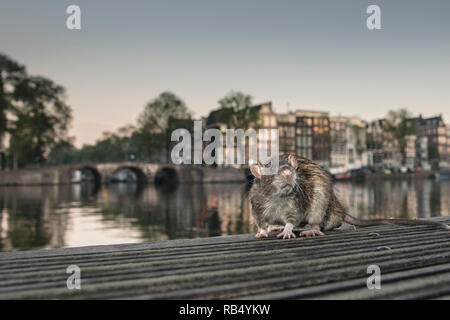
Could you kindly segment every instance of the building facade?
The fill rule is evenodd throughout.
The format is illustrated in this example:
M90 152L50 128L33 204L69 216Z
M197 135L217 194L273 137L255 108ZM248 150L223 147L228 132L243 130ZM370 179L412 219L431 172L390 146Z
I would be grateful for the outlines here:
M348 134L347 132L348 140L347 147L349 155L349 169L358 169L364 166L371 165L371 159L368 152L367 147L367 138L366 131L367 123L358 117L349 117L348 120L349 121Z
M277 120L279 132L279 154L296 154L296 117L295 113L291 112L284 114L277 114Z
M296 154L305 157L314 161L318 164L329 169L330 163L331 146L330 133L330 124L329 113L327 112L304 110L298 110L295 112L296 118Z
M384 119L378 119L369 123L367 127L367 146L372 158L370 162L374 167L381 168L387 168L392 169L402 167L402 156L397 142L390 135L390 134L383 129L384 123Z
M383 142L383 133L382 120L375 120L367 124L367 132L366 134L367 148L371 154L372 158L371 160L372 166L377 167L382 167L383 163L383 150L382 146Z
M257 111L258 115L258 120L254 128L228 128L225 123L221 123L218 119L218 114L220 110L215 110L210 113L209 116L204 119L204 129L216 128L220 130L222 134L223 148L223 158L224 166L230 166L238 168L248 165L249 160L256 160L254 159L250 159L250 139L244 137L244 140L240 142L245 146L245 152L243 161L243 165L238 163L238 143L237 138L234 139L231 148L233 148L234 159L233 164L227 162L228 147L227 146L227 129L240 129L244 130L252 129L256 131L257 137L257 146L258 150L265 148L267 149L266 154L270 156L272 141L270 134L263 137L259 135L259 129L266 129L270 133L270 129L278 129L277 114L273 111L271 102L267 102L250 107Z
M366 123L359 118L355 117L345 117L339 116L337 117L330 117L331 154L331 166L330 170L334 173L338 173L360 168L364 166L370 165L366 144Z
M340 117L330 117L330 128L331 150L330 159L331 161L330 166L333 172L333 173L346 172L348 169L348 164L349 162L347 142L348 142L348 131L349 123L347 118L339 116Z
M441 115L433 117L425 118L421 116L415 118L418 129L418 136L421 138L425 136L427 140L428 156L428 160L433 170L447 170L449 167L448 135L448 129Z
M450 170L450 125L447 125L447 161L448 165L447 170Z
M415 166L417 166L428 169L429 168L428 155L428 138L425 136L418 136L416 140L416 151Z
M417 136L415 135L409 135L405 137L406 142L405 151L405 162L404 164L407 168L412 169L414 168L416 162L417 152L416 148L417 144Z
M357 117L346 117L340 116L330 117L328 112L308 110L301 110L278 114L274 111L271 101L253 106L258 112L259 119L254 129L278 129L279 137L279 154L293 153L312 160L324 167L336 172L343 172L367 166L382 168L398 169L405 166L411 169L418 165L424 169L445 170L450 170L450 127L445 124L441 115L429 118L418 117L409 120L415 121L417 126L417 134L407 136L404 157L397 141L384 128L384 119L375 120L368 123ZM215 120L216 109L206 118L205 129L217 128L223 133L224 151L223 159L226 160L226 125ZM266 154L270 155L271 137L267 136L262 140L258 135L258 148L264 146L268 149ZM246 138L245 164L249 159L249 139ZM235 157L237 157L237 142L233 145Z
M277 114L273 110L272 106L272 102L266 102L252 107L258 109L258 124L256 129L264 129L269 132L273 129L278 129ZM269 133L265 138L258 135L258 150L262 150L259 148L267 148L266 154L270 156L272 142L272 138ZM246 144L247 149L249 144ZM248 154L248 149L245 153Z

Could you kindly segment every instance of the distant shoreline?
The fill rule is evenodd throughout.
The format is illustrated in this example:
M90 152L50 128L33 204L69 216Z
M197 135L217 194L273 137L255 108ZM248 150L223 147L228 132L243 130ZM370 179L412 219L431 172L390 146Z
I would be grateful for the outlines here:
M347 181L351 182L366 181L389 180L393 180L416 179L416 178L423 179L435 179L437 172L431 171L426 172L404 173L392 173L388 174L384 173L363 173L355 174L343 177L334 177L334 181L343 182Z

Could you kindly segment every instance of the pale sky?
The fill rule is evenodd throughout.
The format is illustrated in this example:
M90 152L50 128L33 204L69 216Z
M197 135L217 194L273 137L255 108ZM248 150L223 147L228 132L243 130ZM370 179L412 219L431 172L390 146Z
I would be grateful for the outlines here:
M382 117L391 109L406 107L414 113L429 116L442 113L446 122L450 121L450 1L378 0L313 0L309 1L291 0L160 0L132 1L0 0L0 51L27 66L29 73L46 76L67 89L68 103L74 110L74 120L71 134L76 136L76 144L94 143L104 131L112 131L125 124L134 123L146 103L163 91L170 90L182 98L197 117L207 115L210 110L217 107L217 101L232 89L252 94L255 103L272 101L277 112L285 112L288 101L291 108L327 110L333 115L359 115L368 120ZM371 4L380 5L382 30L368 30L366 26L366 9ZM67 30L66 25L66 8L72 4L81 6L81 30Z

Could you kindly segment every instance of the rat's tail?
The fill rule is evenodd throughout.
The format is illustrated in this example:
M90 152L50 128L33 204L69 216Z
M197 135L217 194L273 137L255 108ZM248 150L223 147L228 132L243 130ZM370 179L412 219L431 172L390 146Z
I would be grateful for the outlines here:
M347 213L345 213L344 218L344 222L354 225L363 227L381 225L389 225L393 224L408 225L430 225L442 228L446 230L450 230L450 228L447 224L433 221L422 220L416 219L361 219L354 217Z

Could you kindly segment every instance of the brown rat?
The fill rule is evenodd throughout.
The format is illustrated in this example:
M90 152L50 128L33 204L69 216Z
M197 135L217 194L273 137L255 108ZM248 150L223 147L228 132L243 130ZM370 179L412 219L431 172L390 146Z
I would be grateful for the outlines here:
M257 162L249 167L256 179L250 191L250 200L252 204L252 213L259 230L256 237L268 237L268 225L284 225L284 229L276 237L289 238L294 237L293 228L309 225L312 229L301 232L299 236L307 236L324 235L322 231L328 231L341 226L343 222L358 226L370 226L387 224L430 225L441 227L450 231L450 227L445 224L431 221L402 219L359 219L348 214L346 209L341 203L334 193L332 183L332 178L330 174L312 161L308 159L294 155L282 155L279 159L279 168L277 174L271 175L261 175L263 166Z

